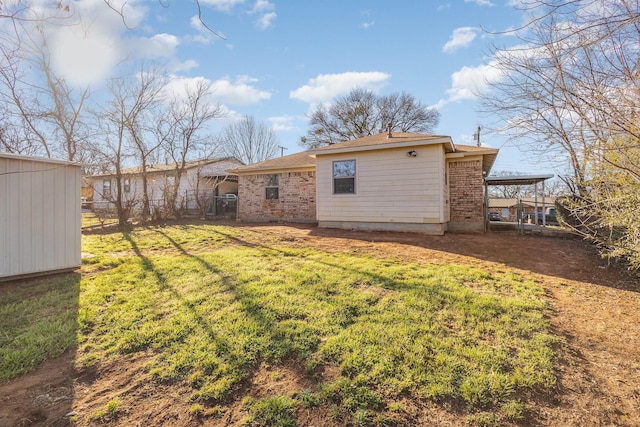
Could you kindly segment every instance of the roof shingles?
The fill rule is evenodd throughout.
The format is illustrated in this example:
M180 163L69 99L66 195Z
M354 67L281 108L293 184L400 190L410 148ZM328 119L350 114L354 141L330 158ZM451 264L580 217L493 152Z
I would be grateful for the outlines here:
M237 173L246 173L258 171L278 170L289 169L298 169L315 168L315 158L307 151L302 152L275 158L261 162L245 165L234 169L230 172Z

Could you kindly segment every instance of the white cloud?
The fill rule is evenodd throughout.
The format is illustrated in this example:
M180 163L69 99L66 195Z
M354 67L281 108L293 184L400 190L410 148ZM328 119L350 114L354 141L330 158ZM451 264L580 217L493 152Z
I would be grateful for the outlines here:
M185 60L187 61L179 62L177 61L171 64L170 64L169 70L174 73L179 72L186 72L198 67L199 65L198 61L192 60Z
M309 80L307 84L290 92L290 98L298 99L311 104L331 101L336 96L348 93L351 90L359 87L376 91L385 86L391 75L383 72L346 72L339 74L323 74Z
M499 80L502 74L496 67L490 64L486 64L475 67L469 67L465 66L451 75L452 86L447 92L450 96L450 100L453 101L468 99L474 99L486 89L488 83Z
M475 40L476 36L476 28L472 27L461 27L455 29L450 37L449 41L443 46L442 50L446 53L450 53L462 48L467 47Z
M200 4L211 6L221 11L229 12L232 9L237 5L243 4L245 0L200 0Z
M257 89L254 85L259 80L245 76L238 76L233 81L227 77L217 80L212 83L213 97L221 103L239 105L253 104L270 98L272 94L269 92Z
M270 12L261 16L256 22L257 27L260 29L266 29L272 26L273 25L273 21L275 20L277 16L275 12Z
M465 100L474 100L487 89L489 83L499 81L504 75L495 65L493 61L488 64L484 64L476 67L471 67L465 66L451 75L452 84L450 89L446 91L447 97L439 101L434 107L439 108L443 107L447 103Z
M275 19L276 19L277 15L274 10L275 10L275 5L267 0L256 0L256 1L252 9L247 12L248 14L253 15L260 15L256 21L256 26L260 29L264 30L272 26Z
M195 89L199 83L209 84L211 82L209 80L203 77L196 77L190 78L177 76L173 76L168 83L164 86L164 91L167 96L167 99L171 99L175 98L181 100L187 99L186 93L190 89Z
M273 4L266 0L256 0L256 1L253 8L250 12L251 13L259 13L267 11L271 11L275 9L275 7Z
M157 34L147 39L138 39L140 51L136 52L136 56L152 58L155 57L170 57L174 55L179 44L180 44L177 37L169 34L161 33L162 34Z
M480 6L494 6L494 2L493 4L490 0L465 0L465 3L474 3Z
M294 127L293 123L295 119L293 116L279 116L277 117L269 117L268 119L271 124L271 127L276 131L289 131L295 128Z
M140 37L134 38L129 38L126 43L122 48L128 60L147 59L162 59L165 66L168 71L174 73L187 71L197 67L199 62L189 59L183 61L179 61L176 54L181 41L175 35L164 34L157 34L149 38Z
M371 12L367 10L368 11L365 11L361 12L362 20L364 20L360 23L359 27L363 29L368 29L374 25L375 21L372 16Z

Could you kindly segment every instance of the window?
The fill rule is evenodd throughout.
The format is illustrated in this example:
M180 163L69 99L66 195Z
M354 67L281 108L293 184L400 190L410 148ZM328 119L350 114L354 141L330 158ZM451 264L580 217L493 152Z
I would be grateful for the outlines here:
M355 178L356 164L355 160L348 160L344 161L333 161L333 178L334 194L355 194Z
M165 184L167 192L168 191L172 191L175 189L176 183L176 176L174 175L167 175L166 178L166 184Z
M125 193L129 193L130 191L130 178L127 177L123 179L123 190Z
M279 174L270 174L265 176L265 196L267 200L274 200L279 199Z
M103 179L103 188L102 195L103 199L107 199L110 198L111 194L111 182L109 179L105 179L104 181Z

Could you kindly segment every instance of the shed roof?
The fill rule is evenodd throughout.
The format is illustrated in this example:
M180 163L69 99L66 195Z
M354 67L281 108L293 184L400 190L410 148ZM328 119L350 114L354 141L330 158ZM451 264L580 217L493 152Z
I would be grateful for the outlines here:
M34 157L9 153L4 153L0 152L0 158L12 159L15 160L21 160L37 162L48 163L63 165L77 166L81 166L80 163L62 160L56 159L38 157Z

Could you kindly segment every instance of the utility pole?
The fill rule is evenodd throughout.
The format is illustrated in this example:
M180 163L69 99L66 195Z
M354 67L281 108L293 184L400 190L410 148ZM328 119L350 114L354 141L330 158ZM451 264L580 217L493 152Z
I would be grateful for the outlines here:
M473 135L474 140L476 140L477 146L480 147L481 145L480 137L481 129L481 128L478 124L477 129L477 131Z
M281 146L277 147L281 149L281 158L284 154L284 150L288 149L287 148L283 146Z

